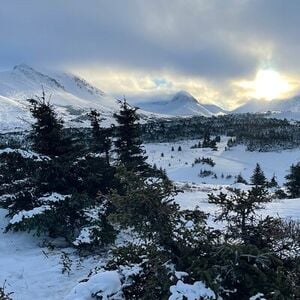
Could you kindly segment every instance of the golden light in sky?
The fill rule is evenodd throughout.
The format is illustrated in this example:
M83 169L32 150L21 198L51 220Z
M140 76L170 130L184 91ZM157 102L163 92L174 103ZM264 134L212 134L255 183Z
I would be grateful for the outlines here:
M254 82L253 81L254 87L253 85L254 91L254 97L260 99L272 100L273 99L279 98L285 94L290 89L288 81L283 78L279 73L274 70L269 69L265 69L263 70L259 70L256 75Z

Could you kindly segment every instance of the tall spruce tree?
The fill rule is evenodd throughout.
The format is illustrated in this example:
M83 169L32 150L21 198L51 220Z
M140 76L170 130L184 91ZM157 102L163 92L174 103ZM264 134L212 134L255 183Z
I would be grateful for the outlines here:
M63 132L63 120L57 116L53 106L51 105L49 100L46 100L46 96L44 90L41 97L37 97L34 99L28 99L29 105L29 109L35 121L32 125L31 133L29 137L33 144L32 146L35 151L42 154L52 156L58 156L62 154L66 151L70 144L65 138Z
M140 137L139 122L139 117L137 113L138 108L130 106L125 99L122 101L120 101L120 112L113 115L117 122L117 125L115 129L115 135L116 139L114 142L115 147L115 151L117 154L119 163L124 166L129 170L133 170L142 172L146 170L148 166L146 162L147 156L145 156L145 151L142 146L142 141Z
M93 138L92 145L92 150L97 152L104 153L105 153L106 161L108 165L109 163L109 152L111 148L111 141L110 137L111 133L111 129L109 128L104 128L100 126L101 121L105 119L100 118L100 113L96 110L91 110L88 116L90 118L92 129Z
M265 185L267 181L263 171L262 170L259 164L257 163L255 168L251 177L251 183L256 186L263 185Z
M286 180L285 186L286 186L291 197L296 198L296 197L300 197L300 163L299 161L296 165L292 165L290 168L290 172L286 177L285 176Z

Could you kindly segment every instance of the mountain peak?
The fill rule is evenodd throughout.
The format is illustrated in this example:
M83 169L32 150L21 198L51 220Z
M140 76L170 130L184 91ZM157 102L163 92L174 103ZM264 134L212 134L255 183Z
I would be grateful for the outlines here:
M24 71L29 72L27 71L33 72L37 72L34 69L26 64L22 63L23 64L15 65L13 68L13 70L22 71Z
M171 101L174 102L180 102L199 103L197 99L190 94L189 92L185 91L178 91L173 97Z
M20 64L13 67L13 71L16 72L20 73L28 79L45 87L49 85L52 89L54 87L59 89L64 90L64 86L61 84L55 79L36 70L28 65L23 63L24 64Z
M184 90L182 90L178 91L175 95L176 97L177 95L180 96L193 97L190 93Z

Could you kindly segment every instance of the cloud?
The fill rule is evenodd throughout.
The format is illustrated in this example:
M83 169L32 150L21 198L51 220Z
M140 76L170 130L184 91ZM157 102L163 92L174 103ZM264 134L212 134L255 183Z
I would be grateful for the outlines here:
M231 0L227 1L213 0L208 1L204 0L155 0L149 1L129 0L125 1L71 0L62 1L58 0L45 1L35 0L8 1L0 7L0 68L7 68L22 62L36 66L64 68L74 70L99 69L99 74L108 69L118 71L130 70L129 74L137 73L152 74L141 86L148 86L148 90L162 88L165 79L161 74L175 74L182 78L186 77L186 82L197 82L206 83L208 90L215 88L215 93L228 99L237 96L231 82L238 80L249 80L254 77L258 69L266 65L273 67L287 74L298 76L300 64L298 57L300 42L298 35L300 2L296 0L274 0L270 1L252 0ZM128 78L127 82L122 79L122 86L127 84L134 90L137 80ZM172 80L168 83L174 87L179 85ZM161 81L161 85L154 81L153 76Z

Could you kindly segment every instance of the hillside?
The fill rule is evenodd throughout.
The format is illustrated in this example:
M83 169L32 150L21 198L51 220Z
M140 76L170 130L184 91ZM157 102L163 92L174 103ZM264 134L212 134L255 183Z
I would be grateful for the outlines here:
M194 97L189 93L185 91L181 91L171 96L173 97L169 99L165 99L161 101L140 102L138 105L141 108L147 111L155 112L155 113L173 116L190 116L197 115L209 117L213 115L216 115L221 113L225 113L225 110L215 105L203 105Z
M26 123L29 119L29 115L26 106L26 99L40 95L43 89L52 103L56 105L59 112L63 115L64 119L68 122L80 121L80 117L84 116L87 111L91 108L95 108L99 110L105 115L110 116L118 107L117 101L112 97L99 89L94 87L83 79L72 74L53 72L47 75L36 70L29 66L23 64L14 67L12 70L0 72L0 97L1 101L0 106L0 125L2 130L11 129L18 127L26 127Z

